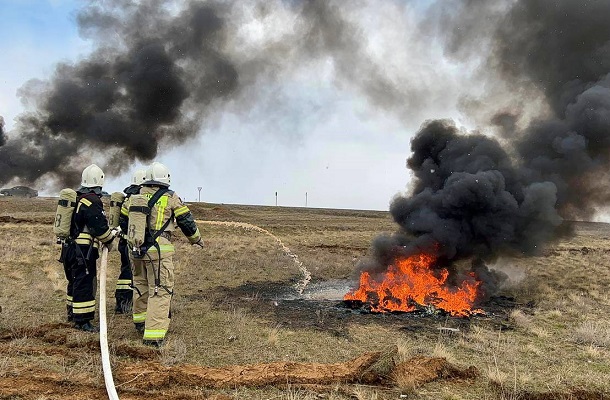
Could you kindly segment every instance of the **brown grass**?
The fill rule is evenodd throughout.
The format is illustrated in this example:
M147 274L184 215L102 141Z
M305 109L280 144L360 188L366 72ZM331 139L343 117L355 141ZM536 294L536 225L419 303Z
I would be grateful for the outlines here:
M606 321L595 321L589 320L583 322L577 327L575 329L573 333L573 340L577 343L592 346L610 347L610 324Z
M500 328L501 317L475 318L461 325L459 334L439 334L438 326L451 326L453 320L372 318L351 317L345 321L325 306L295 307L289 317L279 314L282 303L276 309L266 289L270 282L289 290L301 274L270 236L225 226L200 226L206 245L202 251L192 247L182 237L177 240L176 271L176 294L172 303L173 317L166 347L154 357L165 366L188 364L215 366L283 361L329 363L343 362L370 350L388 352L395 347L394 363L418 356L438 356L460 365L476 365L482 376L468 383L439 380L411 386L407 375L399 379L401 383L382 386L359 385L326 387L321 394L332 400L359 399L398 399L402 393L412 399L526 399L525 393L571 393L580 388L610 394L610 328L607 322L610 311L610 229L607 224L578 224L575 236L552 245L537 257L502 260L516 280L503 291L521 304L503 322L512 329ZM3 281L0 290L0 332L23 332L5 342L0 359L0 377L12 377L16 371L49 370L69 377L84 376L91 385L103 387L98 351L87 344L91 336L70 330L60 335L56 331L40 336L26 334L23 328L64 321L64 279L50 225L55 199L0 199L0 216L18 217L0 223L0 272ZM242 222L260 226L280 238L299 258L313 275L313 282L351 277L356 261L366 253L373 237L395 228L387 213L338 210L293 209L277 207L224 206L216 211L213 205L195 204L191 207L198 218ZM214 390L192 389L203 398L216 395L239 399L312 399L320 396L320 388L294 387L239 388ZM110 315L108 321L113 364L137 362L137 358L119 352L112 344L143 348L128 316ZM118 253L112 252L109 263L109 285L118 274ZM59 346L74 349L71 356L32 350ZM113 300L113 287L107 287L107 297ZM419 330L403 329L419 325ZM53 342L59 336L64 343Z

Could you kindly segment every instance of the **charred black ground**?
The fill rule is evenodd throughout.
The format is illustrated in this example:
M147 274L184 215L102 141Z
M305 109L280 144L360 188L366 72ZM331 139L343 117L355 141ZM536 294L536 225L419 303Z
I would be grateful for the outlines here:
M394 326L409 332L419 332L424 334L437 335L439 326L469 330L472 322L476 321L477 325L488 326L493 329L510 330L514 328L509 319L510 313L517 308L527 311L535 305L531 303L523 304L510 296L494 296L481 305L486 314L474 314L471 318L453 317L441 310L433 310L422 307L414 312L373 313L367 303L338 300L313 300L296 296L292 287L294 282L248 282L236 288L219 287L212 293L202 293L201 298L211 299L218 308L230 310L233 306L243 308L260 317L270 319L275 323L295 329L312 329L329 331L336 335L349 337L348 328L351 323L366 324L383 324L389 326ZM186 296L189 301L197 301L197 295Z

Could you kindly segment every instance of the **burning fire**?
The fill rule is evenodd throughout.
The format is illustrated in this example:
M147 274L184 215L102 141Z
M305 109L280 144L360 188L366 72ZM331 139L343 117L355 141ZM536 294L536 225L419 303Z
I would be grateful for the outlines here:
M468 316L482 310L473 310L473 304L477 296L477 291L481 282L475 279L474 273L469 273L472 279L464 280L459 287L448 287L446 283L449 272L445 269L435 271L431 267L436 258L427 254L418 254L397 261L394 265L390 265L380 281L374 280L368 272L363 272L360 277L360 284L358 288L346 294L343 300L359 300L371 304L373 312L402 311L406 312L415 311L416 305L425 306L430 305L448 312L454 316Z

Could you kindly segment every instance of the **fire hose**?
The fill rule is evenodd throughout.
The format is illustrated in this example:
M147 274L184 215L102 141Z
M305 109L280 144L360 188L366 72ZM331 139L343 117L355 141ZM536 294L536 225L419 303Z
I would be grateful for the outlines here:
M103 372L105 384L109 400L119 400L114 383L112 373L109 356L107 332L106 309L106 275L108 256L108 248L103 245L100 270L100 304L99 308L100 320L100 347L101 351ZM303 281L296 286L300 294L311 278L311 275L299 260L297 255L291 252L290 250L279 238L268 231L255 225L237 222L215 221L209 221L197 220L198 223L214 225L224 225L242 228L248 230L254 230L270 236L276 240L285 254L289 256L299 268L304 276ZM117 236L123 236L118 227L114 235Z
M110 400L119 400L114 383L111 368L109 354L107 332L106 309L106 273L108 257L108 248L103 246L100 271L100 304L99 308L100 320L100 345L102 361L103 372L106 389Z

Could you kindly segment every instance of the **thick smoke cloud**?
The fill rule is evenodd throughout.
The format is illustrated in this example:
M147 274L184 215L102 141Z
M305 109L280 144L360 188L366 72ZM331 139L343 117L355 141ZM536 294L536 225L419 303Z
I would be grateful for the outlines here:
M21 91L22 97L33 104L35 110L21 115L16 126L17 133L0 148L0 184L17 177L30 182L48 173L54 173L61 183L74 185L73 177L82 166L84 153L94 151L98 159L105 156L107 173L116 173L129 166L135 159L150 160L155 157L161 144L179 143L194 135L208 105L214 100L229 96L238 86L237 72L223 50L223 33L225 26L222 7L213 7L194 1L171 17L162 2L142 2L139 6L128 2L102 2L104 9L94 3L82 10L78 17L80 28L84 36L92 36L99 44L96 51L76 64L59 63L52 78L46 82L30 81Z
M548 107L520 129L521 113L498 110L489 123L500 128L502 140L476 133L460 131L450 120L435 120L424 123L411 142L412 155L406 164L415 177L410 194L397 196L391 203L390 211L401 230L395 234L376 238L372 257L362 263L361 270L382 271L395 257L426 251L439 256L439 266L448 267L458 282L456 265L462 260L472 260L471 268L484 282L484 289L488 294L494 291L501 277L487 270L484 262L505 254L530 254L568 231L562 224L563 219L591 218L598 207L610 201L607 180L610 167L610 26L607 22L610 15L610 3L602 1L579 3L568 1L553 2L528 0L515 2L509 10L498 18L497 9L489 9L489 17L482 22L497 21L497 28L487 46L492 50L481 75L501 77L520 97L541 93ZM448 35L447 52L460 57L473 54L481 39L476 37L477 28L455 35ZM445 16L456 27L471 19L470 11L477 5L466 1Z
M544 94L552 113L552 117L536 119L521 133L514 147L528 170L528 180L552 181L558 188L558 208L566 217L590 218L598 206L605 204L610 200L610 192L603 182L607 179L610 162L610 29L606 19L610 16L610 2L596 1L579 4L568 1L559 2L555 7L547 7L546 1L519 2L511 11L499 29L494 62L499 65L506 80L515 83L519 81L535 86Z
M408 161L408 166L414 173L416 180L413 195L409 197L397 197L392 203L390 209L395 221L406 231L415 237L411 245L429 249L440 245L436 252L449 259L491 255L495 252L506 250L530 252L539 244L549 238L549 232L562 221L554 207L557 200L555 186L549 182L521 182L521 173L497 141L478 134L461 135L450 121L433 121L424 125L412 142L413 155Z
M547 1L518 1L503 20L497 32L493 60L505 77L513 82L523 81L527 84L532 84L545 93L547 101L557 117L563 117L571 104L590 87L594 86L609 73L610 61L610 25L606 22L610 12L610 3L602 0L575 2L565 0L551 3Z
M486 269L484 262L503 254L533 254L559 233L562 219L557 210L557 187L550 181L528 181L521 166L513 160L497 140L477 133L462 132L449 120L433 120L424 124L412 141L412 154L407 163L415 178L412 193L408 196L398 196L391 202L390 213L401 228L397 234L376 238L372 258L364 261L360 268L381 273L396 258L420 252L435 254L439 259L437 267L448 268L452 274L450 278L458 284L465 270L454 267L457 260L472 259L471 268L484 283L482 288L487 295L493 293L502 280L499 275Z
M163 0L131 2L120 0L107 0L102 2L92 1L77 14L79 33L94 44L94 52L77 62L58 64L52 77L46 81L31 80L20 90L21 100L29 106L29 111L19 116L8 140L0 146L0 185L15 179L32 183L44 175L63 185L75 185L73 176L93 157L110 175L125 171L135 160L146 161L154 159L160 151L194 138L206 125L210 125L224 112L245 114L276 80L309 63L331 61L335 70L337 84L350 86L367 96L371 102L389 109L407 110L408 93L417 89L402 88L384 74L383 67L371 62L364 34L346 16L351 9L365 7L364 2L347 9L342 2L313 1L301 2L266 1L258 3ZM252 28L258 24L272 24L280 20L278 36ZM270 109L274 110L273 99L269 95ZM251 28L254 35L243 33Z

